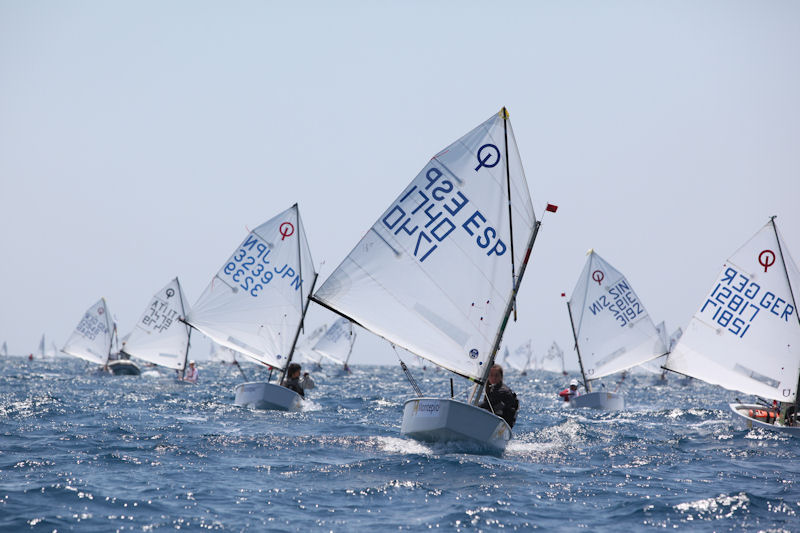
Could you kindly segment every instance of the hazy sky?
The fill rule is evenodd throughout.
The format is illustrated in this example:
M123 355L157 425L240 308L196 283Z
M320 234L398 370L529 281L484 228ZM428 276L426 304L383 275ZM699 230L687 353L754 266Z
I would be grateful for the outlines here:
M131 329L153 293L177 275L192 303L248 231L298 201L321 282L434 154L505 106L509 109L538 217L548 201L561 207L556 214L547 213L519 296L519 320L509 326L505 339L512 349L531 338L539 355L555 340L567 350L573 342L562 292L571 293L590 247L626 275L655 321L666 320L669 330L685 325L706 295L725 259L774 215L797 260L800 249L800 2L721 1L381 2L158 1L108 2L0 0L0 280L0 337L14 354L35 351L43 332L62 346L88 306L104 295L124 334ZM394 363L394 354L385 342L360 329L352 361L359 363ZM307 321L312 327L336 317L313 303ZM208 345L198 341L195 347L204 356Z

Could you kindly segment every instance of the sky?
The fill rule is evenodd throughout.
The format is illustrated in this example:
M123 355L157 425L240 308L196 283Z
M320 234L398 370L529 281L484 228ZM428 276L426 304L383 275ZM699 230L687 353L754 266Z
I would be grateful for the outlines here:
M298 201L321 283L433 155L507 105L537 216L552 202L560 209L545 216L518 299L518 321L508 327L503 342L513 349L529 339L540 356L554 340L566 350L569 367L577 368L563 291L570 295L591 247L626 276L656 323L665 320L669 330L686 325L707 294L724 260L774 216L796 260L800 256L800 3L789 1L557 1L541 2L413 1L399 2L143 1L133 2L0 0L0 337L14 354L36 352L42 333L61 347L87 308L104 295L122 333L130 331L153 293L177 275L193 303L247 232ZM351 361L366 364L396 364L396 357L388 343L360 329ZM334 322L335 315L311 303L306 325ZM193 338L193 353L204 356L209 346Z

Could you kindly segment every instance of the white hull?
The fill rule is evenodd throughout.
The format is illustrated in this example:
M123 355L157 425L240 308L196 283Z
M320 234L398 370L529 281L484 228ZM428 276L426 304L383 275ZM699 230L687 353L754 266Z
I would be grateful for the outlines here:
M425 398L416 398L405 401L401 430L402 435L425 442L440 442L465 441L477 443L500 451L504 450L512 435L511 428L504 420L488 411L473 405L451 399Z
M757 419L751 418L748 414L750 410L768 410L763 405L749 404L739 404L731 403L729 406L734 415L733 418L735 423L748 429L758 428L762 428L767 430L796 435L800 435L800 426L787 426L777 423L768 423Z
M608 410L620 410L624 409L624 399L622 395L611 392L590 392L571 399L569 403L571 407L578 408L588 408Z
M299 394L292 390L274 383L260 382L249 382L240 384L235 387L235 405L257 409L291 411L297 411L302 409L302 398Z

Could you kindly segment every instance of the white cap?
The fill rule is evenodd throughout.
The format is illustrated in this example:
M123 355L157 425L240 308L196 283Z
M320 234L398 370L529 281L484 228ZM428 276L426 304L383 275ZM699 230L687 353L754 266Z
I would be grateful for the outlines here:
M189 363L190 365L195 364L196 364L194 360L190 360Z
M570 382L570 386L576 386L576 388L579 384L577 380L578 379L572 379Z

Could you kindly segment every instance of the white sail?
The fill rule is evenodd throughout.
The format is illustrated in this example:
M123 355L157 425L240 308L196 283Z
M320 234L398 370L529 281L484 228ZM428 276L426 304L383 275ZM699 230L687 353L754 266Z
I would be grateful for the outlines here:
M800 370L800 323L798 319L796 300L800 286L800 272L772 220L727 260L708 294L668 358L666 367L671 370L726 388L785 402L795 401Z
M0 355L7 356L8 354L7 343L4 341L2 345L2 348L0 348Z
M39 345L38 349L38 353L37 355L41 358L47 357L46 356L46 351L45 347L46 343L45 334L42 334Z
M226 347L220 345L212 341L210 345L209 360L230 364L233 364L237 362L237 352Z
M517 278L537 223L512 129L501 111L433 157L430 161L389 207L314 295L314 300L336 311L391 342L461 375L481 379L501 328L516 279L512 275L512 249ZM504 121L507 125L508 154L505 149ZM509 210L513 219L513 244L510 232ZM509 201L507 178L510 182L511 197Z
M293 357L294 362L316 365L321 365L323 355L313 350L313 347L320 338L324 335L328 328L327 324L323 324L302 337L298 341L296 345Z
M132 356L162 366L178 370L184 370L189 343L189 327L181 321L186 315L185 297L177 277L175 278L153 296L134 328L123 342L123 351Z
M551 372L565 372L564 359L564 353L558 344L554 341L549 348L542 361L542 369Z
M63 352L88 361L101 364L106 364L111 350L113 335L113 324L105 300L102 298L88 309L62 349Z
M340 318L332 325L313 347L313 351L318 353L336 363L346 366L350 356L355 338L355 334L350 321L344 318Z
M656 327L626 278L591 249L583 271L568 303L570 310L579 354L586 379L591 380L625 370L666 353L666 348Z
M187 316L187 321L214 341L260 362L278 368L284 368L296 336L316 274L314 268L304 228L296 204L290 208L256 228L248 235L218 271Z
M524 372L528 370L532 369L534 363L533 358L533 353L530 339L528 342L520 346L512 352L509 352L507 347L504 361L504 365L520 372Z

